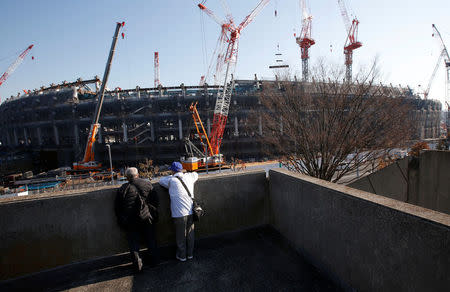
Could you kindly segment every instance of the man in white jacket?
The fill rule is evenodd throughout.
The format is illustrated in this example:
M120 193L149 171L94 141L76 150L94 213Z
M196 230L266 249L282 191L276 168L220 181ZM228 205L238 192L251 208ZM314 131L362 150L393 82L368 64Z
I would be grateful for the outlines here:
M171 212L175 227L176 241L177 249L176 254L176 258L181 261L185 261L193 258L194 242L194 227L192 211L193 203L192 199L180 180L181 179L194 197L194 184L198 179L198 175L196 172L188 173L182 173L183 168L180 162L173 162L170 168L174 175L164 177L160 179L159 184L169 190L171 205Z

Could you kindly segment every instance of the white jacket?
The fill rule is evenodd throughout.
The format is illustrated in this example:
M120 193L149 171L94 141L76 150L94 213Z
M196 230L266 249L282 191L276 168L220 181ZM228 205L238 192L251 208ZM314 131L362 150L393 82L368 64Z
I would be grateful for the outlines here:
M163 177L159 180L159 184L165 188L168 188L171 202L171 209L172 217L175 218L186 216L192 214L192 208L193 202L191 198L180 181L174 176L180 177L183 181L191 193L194 198L194 184L198 179L198 173L195 172L189 173L176 172L173 176L169 176Z

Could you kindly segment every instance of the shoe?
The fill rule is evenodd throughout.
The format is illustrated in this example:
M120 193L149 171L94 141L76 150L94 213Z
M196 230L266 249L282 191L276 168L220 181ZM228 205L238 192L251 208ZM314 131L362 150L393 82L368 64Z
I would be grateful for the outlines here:
M193 259L193 256L188 256L187 259L189 260Z
M139 252L134 252L130 255L132 255L132 259L134 271L137 273L141 272L143 268L143 264L142 260L139 255Z
M182 262L185 262L186 260L186 258L183 258L176 256L176 260L177 259Z
M143 268L143 263L141 259L140 258L137 260L138 261L134 263L134 269L136 273L138 273L142 272Z

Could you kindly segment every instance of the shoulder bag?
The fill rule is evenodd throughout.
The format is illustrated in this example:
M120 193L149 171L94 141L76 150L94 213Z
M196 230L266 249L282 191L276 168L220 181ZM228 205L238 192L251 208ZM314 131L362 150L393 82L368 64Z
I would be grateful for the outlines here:
M182 184L185 189L191 198L193 202L193 217L194 221L199 221L200 219L204 214L205 213L202 207L193 197L186 185L180 177L175 176Z

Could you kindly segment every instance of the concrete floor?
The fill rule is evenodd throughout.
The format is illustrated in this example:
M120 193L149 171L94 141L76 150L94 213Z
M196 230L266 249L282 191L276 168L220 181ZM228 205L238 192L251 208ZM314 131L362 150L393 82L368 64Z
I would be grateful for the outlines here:
M203 239L197 242L194 259L186 262L179 262L173 259L174 248L162 248L162 263L154 268L146 267L142 273L134 275L127 255L121 255L88 263L67 266L0 284L0 290L5 291L23 290L44 291L234 291L341 291L339 287L319 272L289 246L283 238L270 227L260 227L254 229L222 235L218 237Z

